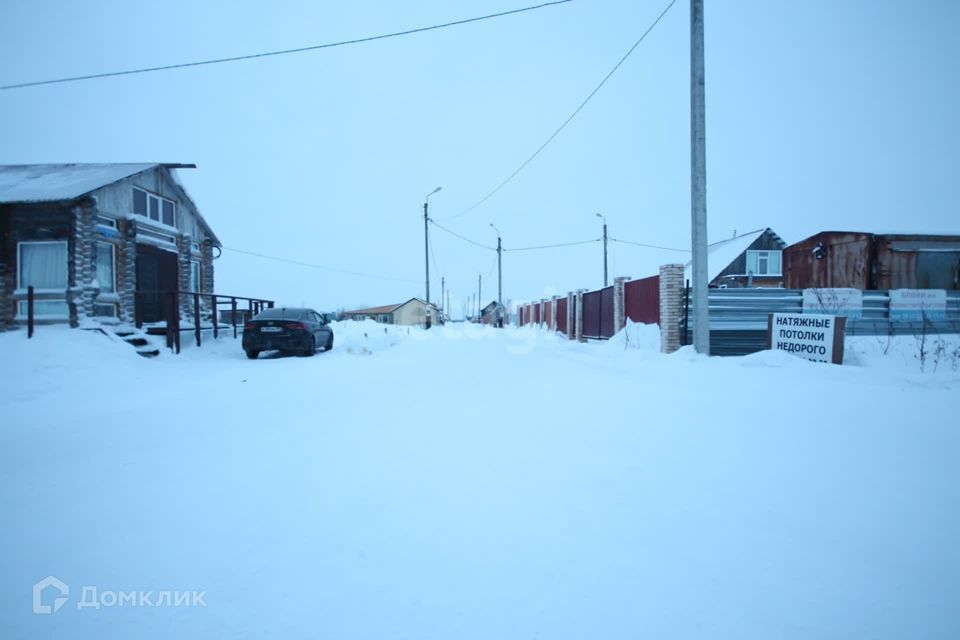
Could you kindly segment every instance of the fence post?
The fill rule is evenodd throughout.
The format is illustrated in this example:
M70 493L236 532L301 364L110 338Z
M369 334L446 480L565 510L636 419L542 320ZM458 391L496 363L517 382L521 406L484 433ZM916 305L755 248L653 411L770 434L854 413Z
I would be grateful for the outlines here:
M168 309L166 321L166 347L173 350L174 344L174 317L175 301L173 292L167 292L166 299Z
M681 345L680 335L682 322L683 304L682 296L685 292L684 285L684 266L680 264L661 265L659 272L660 318L661 349L662 353L671 353L677 350Z
M558 311L557 307L559 298L561 296L553 295L551 300L550 327L553 332L557 332L557 325Z
M213 328L213 335L214 339L218 339L218 304L216 295L212 295L211 298L212 322Z
M199 293L194 293L194 310L195 336L196 344L199 348L201 345L201 340L200 295Z
M571 340L575 339L576 325L575 327L576 321L575 317L576 311L576 293L572 292L568 292L567 296L566 323L566 337Z
M625 282L629 280L629 277L615 277L614 282L614 298L613 302L614 324L614 334L618 333L624 328L626 319L625 316Z
M682 334L681 335L681 345L686 347L687 341L687 337L689 325L689 312L690 290L690 282L688 278L685 285L683 304L684 310Z
M179 299L179 289L173 294L174 298L173 306L175 327L174 339L175 343L175 353L179 355L181 346L181 335Z
M585 342L583 335L583 297L584 289L580 289L575 292L576 300L575 334L575 340L579 342Z
M235 297L231 297L231 320L233 328L233 336L235 340L237 337L236 314L237 314L237 302Z
M27 299L27 315L28 339L32 338L34 333L34 301L35 291L34 286L28 286Z

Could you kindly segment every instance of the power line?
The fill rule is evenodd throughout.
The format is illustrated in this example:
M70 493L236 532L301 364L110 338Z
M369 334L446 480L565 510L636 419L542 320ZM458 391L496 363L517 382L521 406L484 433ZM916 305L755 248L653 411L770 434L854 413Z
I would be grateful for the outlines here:
M526 251L546 249L564 247L587 244L589 244L602 241L598 238L596 239L555 244L516 248L504 248L503 252L512 251Z
M420 281L416 280L371 274L336 268L279 257L228 247L221 247L224 249L232 252L295 265L318 269L333 272L356 276L410 283L420 283Z
M0 90L6 90L53 84L96 79L215 64L296 53L362 43L404 36L496 18L535 10L566 3L574 0L554 0L549 2L517 9L413 29L348 40L290 49L199 61L93 74L22 83L0 86Z
M636 242L612 238L608 238L612 242L616 242L647 248L671 251L690 253L690 249L682 249L667 247Z
M441 219L441 221L454 219L466 214L481 205L494 195L505 186L541 153L554 139L578 114L613 75L673 6L677 0L671 0L667 6L603 79L574 111L549 137L537 150L512 173L496 187L481 199L463 211L453 216Z
M496 248L472 240L437 223L432 218L428 221L438 228L460 239L478 247L496 252Z

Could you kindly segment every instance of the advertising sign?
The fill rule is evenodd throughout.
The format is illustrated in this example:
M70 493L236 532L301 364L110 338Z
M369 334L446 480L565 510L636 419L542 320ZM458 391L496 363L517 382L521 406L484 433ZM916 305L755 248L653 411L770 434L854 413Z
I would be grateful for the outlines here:
M945 290L929 289L894 289L889 291L889 317L891 321L921 321L925 317L930 320L946 320L946 313L947 295Z
M769 315L767 340L768 348L788 352L811 361L843 364L844 337L846 318L819 314L808 314L774 313Z
M863 294L859 289L847 288L812 288L803 290L803 314L824 314L840 316L844 316L850 319L858 319L862 317L863 311Z

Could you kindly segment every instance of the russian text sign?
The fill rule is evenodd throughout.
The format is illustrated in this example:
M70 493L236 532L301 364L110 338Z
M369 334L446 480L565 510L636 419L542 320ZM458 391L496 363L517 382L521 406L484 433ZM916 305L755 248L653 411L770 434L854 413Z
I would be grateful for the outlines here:
M945 290L929 289L894 289L889 291L889 320L914 321L922 321L925 317L929 320L946 320L946 313L947 295Z
M847 318L828 315L808 314L773 313L768 316L768 348L785 351L812 361L842 364L843 359L844 331Z

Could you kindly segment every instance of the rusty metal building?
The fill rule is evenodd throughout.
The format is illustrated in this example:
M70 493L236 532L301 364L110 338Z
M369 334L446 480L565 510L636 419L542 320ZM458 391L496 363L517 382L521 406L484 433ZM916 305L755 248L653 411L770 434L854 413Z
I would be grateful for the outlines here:
M783 250L785 288L795 289L829 287L846 287L864 290L881 290L903 288L960 290L960 235L893 234L830 231L818 233Z

